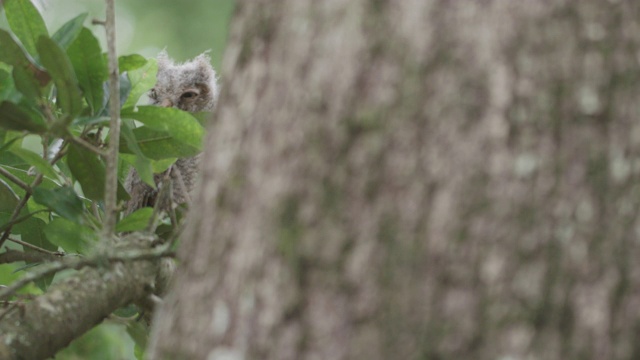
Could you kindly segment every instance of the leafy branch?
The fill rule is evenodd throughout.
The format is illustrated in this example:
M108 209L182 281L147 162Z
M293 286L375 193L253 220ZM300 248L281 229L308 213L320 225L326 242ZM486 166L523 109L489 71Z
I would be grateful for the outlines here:
M16 279L0 290L0 298L9 300L20 289L34 296L18 301L0 320L0 358L8 347L15 358L36 358L49 356L117 309L146 295L145 287L154 281L159 258L171 256L179 224L173 210L167 216L159 207L142 209L125 215L122 204L129 198L123 183L130 169L134 167L143 181L155 187L154 174L164 171L178 158L194 156L200 152L204 130L195 116L177 109L137 105L140 97L155 85L157 61L133 54L118 57L115 51L115 27L114 0L106 0L107 9L105 22L93 21L105 26L107 34L107 57L91 28L84 27L88 14L79 14L54 32L50 32L38 11L29 0L4 0L4 10L11 30L0 29L0 181L0 249L0 278ZM121 247L130 237L126 233L168 237L162 246L151 249L149 243ZM58 310L67 314L42 325L40 302L29 299L43 299L48 304L60 304ZM77 281L57 281L50 286L53 275L62 270L83 268L73 276ZM108 283L103 281L102 266L115 263L107 272L117 268L126 277L114 276ZM74 317L73 331L63 334L56 330L70 317ZM85 296L60 300L53 292L60 290ZM31 343L47 338L48 349L33 349ZM171 184L162 187L160 199L171 194ZM88 308L97 303L108 304L92 312ZM23 265L15 262L26 262L30 271L16 271ZM9 340L1 334L12 334ZM179 186L185 187L178 175ZM23 287L33 282L35 287Z

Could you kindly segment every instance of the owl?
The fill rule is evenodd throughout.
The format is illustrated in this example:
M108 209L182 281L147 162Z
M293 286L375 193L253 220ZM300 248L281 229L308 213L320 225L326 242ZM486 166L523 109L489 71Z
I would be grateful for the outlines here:
M215 70L211 67L209 55L204 53L185 63L174 63L163 50L158 56L157 61L158 65L157 80L155 86L148 93L151 104L166 107L174 107L188 112L213 111L216 105L219 91ZM157 186L165 179L171 179L171 204L178 204L189 203L189 194L194 187L198 172L201 153L193 157L179 159L163 173L153 175ZM131 197L126 206L126 213L128 214L143 207L154 206L156 202L158 194L157 190L143 182L135 170L131 169L125 182L125 187ZM169 206L162 204L162 208L167 210Z
M216 104L219 90L215 72L211 65L209 56L205 53L198 56L192 60L182 64L175 64L169 57L163 50L157 58L158 66L157 81L155 87L149 91L149 96L153 105L168 107L175 107L189 112L212 111Z

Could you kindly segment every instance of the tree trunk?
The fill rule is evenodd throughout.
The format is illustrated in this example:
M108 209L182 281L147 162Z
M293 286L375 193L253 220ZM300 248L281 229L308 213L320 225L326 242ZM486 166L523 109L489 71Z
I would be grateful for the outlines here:
M156 322L151 359L640 359L640 259L638 217L640 202L640 68L640 3L632 0L535 1L361 0L286 0L239 2L223 67L225 82L216 121L210 125L202 182L180 250L182 265Z

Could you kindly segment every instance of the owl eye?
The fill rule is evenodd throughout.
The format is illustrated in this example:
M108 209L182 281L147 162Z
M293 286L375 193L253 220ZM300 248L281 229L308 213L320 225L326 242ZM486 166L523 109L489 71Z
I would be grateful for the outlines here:
M155 88L152 88L149 92L148 96L153 99L157 99L157 93Z
M182 92L181 98L184 99L190 99L194 98L198 96L198 93L194 91L187 91L183 93Z

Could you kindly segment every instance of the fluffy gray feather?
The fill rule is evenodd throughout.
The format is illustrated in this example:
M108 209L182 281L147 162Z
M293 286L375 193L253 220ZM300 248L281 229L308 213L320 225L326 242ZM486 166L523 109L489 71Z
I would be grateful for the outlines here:
M215 108L218 96L219 90L215 71L211 65L209 56L204 53L185 63L175 63L164 51L158 55L158 69L156 86L148 92L152 105L175 107L188 112L211 111ZM187 203L190 198L189 194L194 186L198 173L201 154L194 157L179 159L164 173L154 175L154 181L158 186L164 178L170 178L172 185L171 204L180 204ZM131 197L126 206L126 213L130 213L140 208L155 205L158 192L142 181L136 171L131 169L125 182L125 186ZM162 208L167 210L169 204L162 204Z

